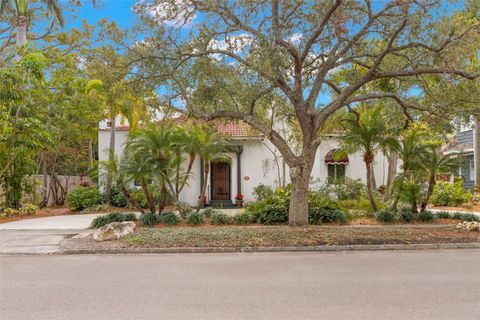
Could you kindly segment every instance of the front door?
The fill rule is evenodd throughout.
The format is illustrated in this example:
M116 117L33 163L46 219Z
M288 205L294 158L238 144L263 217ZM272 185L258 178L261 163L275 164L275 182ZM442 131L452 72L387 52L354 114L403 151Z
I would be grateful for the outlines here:
M211 200L228 200L231 198L230 193L230 167L228 163L212 163L211 168Z

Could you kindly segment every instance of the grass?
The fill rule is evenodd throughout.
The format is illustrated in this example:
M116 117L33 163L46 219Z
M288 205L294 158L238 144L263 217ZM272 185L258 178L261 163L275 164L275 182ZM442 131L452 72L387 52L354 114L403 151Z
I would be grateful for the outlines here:
M299 227L277 226L225 226L191 227L140 228L134 234L128 235L120 241L128 246L141 247L245 247L258 246L262 247L275 246L303 246L326 245L373 244L398 244L421 243L464 242L480 242L479 233L456 230L453 225L433 226L390 226L317 226Z

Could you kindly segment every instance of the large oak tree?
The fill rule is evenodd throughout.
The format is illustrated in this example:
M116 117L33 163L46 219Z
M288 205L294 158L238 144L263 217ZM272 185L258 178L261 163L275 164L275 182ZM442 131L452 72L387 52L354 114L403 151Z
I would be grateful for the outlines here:
M149 30L144 41L128 46L131 62L137 65L138 79L157 85L162 95L169 97L169 106L192 116L207 119L225 118L241 120L264 134L277 148L289 166L292 190L289 212L289 224L294 225L308 224L308 207L307 196L310 177L317 149L322 142L321 131L327 120L337 111L364 101L386 99L395 102L406 114L435 111L418 104L418 91L421 91L423 78L437 74L439 81L477 80L479 69L471 62L473 57L478 55L478 48L470 48L479 38L478 1L469 1L458 3L430 0L364 1L332 0L315 1L287 0L253 1L249 0L227 1L164 0L142 2L135 8ZM300 146L292 147L278 129L280 119L294 122L300 133ZM273 96L281 98L287 107L278 112L278 106L262 102ZM393 90L400 83L415 90Z

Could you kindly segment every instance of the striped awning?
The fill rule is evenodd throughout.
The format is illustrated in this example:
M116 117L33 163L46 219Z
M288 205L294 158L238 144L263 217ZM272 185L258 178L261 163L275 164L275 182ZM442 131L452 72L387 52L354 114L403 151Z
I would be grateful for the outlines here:
M325 163L328 164L348 164L349 162L348 154L344 151L339 149L332 149L326 154L325 159Z

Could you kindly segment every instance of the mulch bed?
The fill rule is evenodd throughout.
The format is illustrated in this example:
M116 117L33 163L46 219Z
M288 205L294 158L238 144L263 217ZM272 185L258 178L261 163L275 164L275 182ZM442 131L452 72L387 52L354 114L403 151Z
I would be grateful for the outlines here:
M228 247L232 248L249 247L309 246L334 245L364 245L387 244L426 244L449 243L471 243L480 242L480 232L457 230L454 225L403 225L397 224L395 225L363 225L291 227L287 226L226 226L139 228L133 233L120 240L97 242L91 236L81 239L67 239L61 244L66 249L105 249L128 248L161 248L184 247Z

